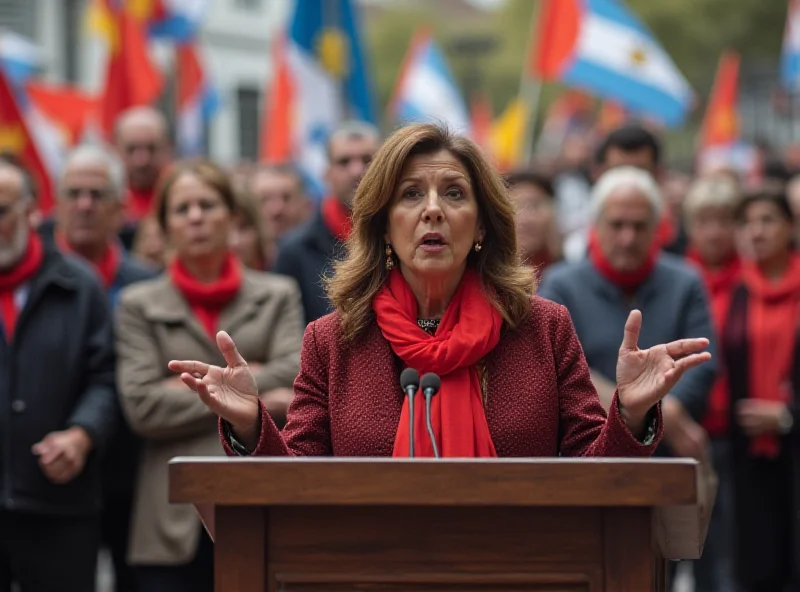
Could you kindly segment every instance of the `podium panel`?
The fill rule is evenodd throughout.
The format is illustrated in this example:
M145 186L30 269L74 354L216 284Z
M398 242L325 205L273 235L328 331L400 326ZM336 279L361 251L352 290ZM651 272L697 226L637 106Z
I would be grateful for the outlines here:
M697 463L691 460L557 459L451 461L395 459L176 459L170 464L172 501L214 505L215 589L226 592L523 592L640 592L665 590L665 545L689 558L700 555L704 530L697 509ZM678 513L684 520L664 519Z

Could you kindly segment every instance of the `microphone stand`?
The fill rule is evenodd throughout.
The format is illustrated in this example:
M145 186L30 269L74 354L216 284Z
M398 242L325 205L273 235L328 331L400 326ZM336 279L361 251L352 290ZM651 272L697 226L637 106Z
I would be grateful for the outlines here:
M415 405L414 405L416 393L416 389L414 389L408 393L409 426L409 432L410 436L409 443L409 457L411 458L415 457Z
M435 436L432 425L431 414L431 406L432 398L435 392L431 387L424 389L426 420L426 424L432 447L435 458L440 458Z

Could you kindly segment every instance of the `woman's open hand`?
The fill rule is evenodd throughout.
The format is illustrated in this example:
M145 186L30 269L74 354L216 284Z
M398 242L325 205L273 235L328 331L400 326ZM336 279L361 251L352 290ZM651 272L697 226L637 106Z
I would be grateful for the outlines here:
M642 316L640 311L634 310L630 314L625 325L623 341L619 353L616 375L619 401L634 422L643 422L649 410L671 391L682 375L689 369L710 360L711 354L702 350L709 345L709 340L704 338L682 339L666 344L657 345L645 350L639 349L637 344L642 324Z
M224 368L197 361L171 361L168 366L173 372L180 373L181 380L195 392L209 409L230 424L238 436L250 441L257 432L259 423L259 402L256 382L246 362L238 351L231 337L223 330L216 335L217 345L228 366Z

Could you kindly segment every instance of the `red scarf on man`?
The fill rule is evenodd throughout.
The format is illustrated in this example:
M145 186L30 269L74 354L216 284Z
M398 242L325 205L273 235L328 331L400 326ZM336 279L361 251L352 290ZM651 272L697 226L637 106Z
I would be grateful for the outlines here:
M0 310L5 337L8 343L12 342L18 314L17 308L14 297L16 290L35 275L43 262L44 252L40 237L34 230L30 230L28 244L25 253L18 263L12 269L0 273Z
M117 275L122 257L121 250L116 243L110 242L106 247L100 258L96 261L89 261L102 281L103 288L108 290L113 283ZM56 231L55 240L58 247L62 252L82 256L75 251L62 233Z
M742 267L742 279L748 291L749 381L749 393L752 398L789 403L792 398L790 382L795 348L795 340L800 318L800 254L792 253L788 269L777 283L765 278L755 263L747 262ZM772 435L761 435L751 440L751 453L756 456L777 457L779 450L779 437Z
M742 262L736 254L720 268L711 270L705 263L695 248L689 246L686 255L686 259L698 268L707 287L710 297L710 308L716 334L720 337L723 333L734 289L740 283ZM721 437L726 434L729 422L729 392L726 374L722 373L717 379L709 395L708 411L702 422L709 434L715 437Z
M499 343L502 317L485 295L476 272L467 269L435 335L426 334L417 324L417 302L401 271L394 269L372 302L378 325L394 351L408 367L416 369L422 375L433 371L442 379L441 390L433 397L431 421L441 457L497 457L483 407L479 377L475 365ZM426 436L424 405L420 396L415 409L416 448L419 456L434 456L432 447ZM394 444L394 456L407 456L410 442L408 399L405 399Z
M191 274L179 258L174 258L169 267L170 277L175 285L185 298L193 312L214 342L218 328L218 321L221 310L235 298L239 291L242 279L240 264L233 253L228 253L222 267L220 275L213 283L202 283Z
M603 252L596 234L596 230L592 229L590 233L588 247L590 261L602 276L626 292L632 292L645 282L652 272L661 249L661 245L654 239L644 263L639 269L628 271L619 271L612 266Z
M349 236L352 229L352 214L350 209L337 198L334 196L328 196L323 201L321 205L322 215L325 226L329 229L333 236L341 242L345 242Z

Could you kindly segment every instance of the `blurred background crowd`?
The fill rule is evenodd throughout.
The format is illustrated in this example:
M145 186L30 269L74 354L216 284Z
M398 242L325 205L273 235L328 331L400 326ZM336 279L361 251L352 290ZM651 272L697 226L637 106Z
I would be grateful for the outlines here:
M800 591L800 428L795 429L800 366L796 341L800 305L800 128L796 93L800 79L800 2L793 0L432 0L2 0L0 9L0 590L53 590L159 590L210 590L213 583L212 545L192 509L168 504L166 463L175 456L221 454L214 417L166 367L170 359L222 360L212 340L217 327L230 332L255 374L262 400L279 426L286 420L305 325L330 311L320 278L329 273L350 231L349 210L359 181L384 138L401 124L420 121L441 123L475 141L503 174L516 210L519 256L536 270L542 296L564 304L571 314L601 399L607 408L614 393L616 355L628 311L643 310L642 347L688 337L710 336L716 363L693 369L664 403L664 455L695 457L715 469L720 488L702 561L678 569L676 591Z

